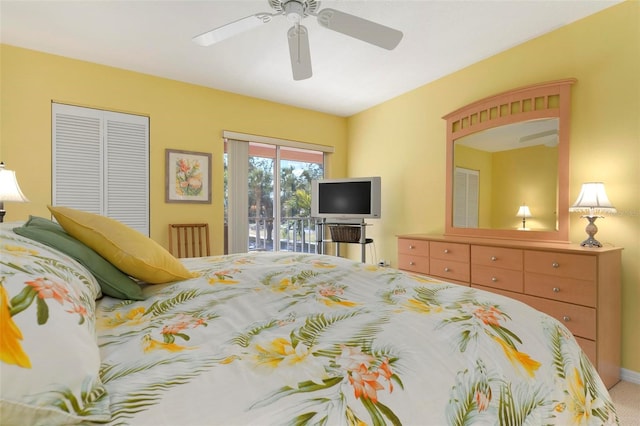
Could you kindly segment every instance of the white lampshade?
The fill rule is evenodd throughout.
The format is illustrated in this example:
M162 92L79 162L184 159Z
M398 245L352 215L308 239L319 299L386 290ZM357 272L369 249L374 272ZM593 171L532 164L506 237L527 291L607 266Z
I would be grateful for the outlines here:
M532 215L528 206L524 205L523 205L519 207L519 208L516 216L519 217L528 218L532 217Z
M22 192L17 181L16 176L14 171L5 169L4 163L0 163L0 202L8 201L17 202L25 202L29 201L26 196Z
M588 182L583 184L579 195L574 204L569 209L570 212L588 212L591 214L602 212L616 213L617 211L608 199L603 182Z

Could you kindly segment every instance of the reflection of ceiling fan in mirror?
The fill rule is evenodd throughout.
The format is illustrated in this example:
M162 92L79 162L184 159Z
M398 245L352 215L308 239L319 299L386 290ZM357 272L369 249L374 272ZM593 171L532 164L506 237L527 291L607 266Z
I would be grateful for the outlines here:
M203 46L208 46L241 33L270 22L274 16L284 15L293 25L287 33L291 60L292 71L294 80L302 80L312 77L312 72L308 32L305 26L301 25L301 21L310 15L316 16L319 24L324 27L389 50L394 49L402 39L403 33L395 29L349 14L334 9L326 8L316 12L319 6L319 2L315 0L268 0L269 5L276 13L259 13L243 18L194 37L192 41Z
M544 145L551 148L557 147L559 139L559 118L545 118L525 121L494 127L464 136L455 140L455 145L462 145L488 152L497 152L540 145Z

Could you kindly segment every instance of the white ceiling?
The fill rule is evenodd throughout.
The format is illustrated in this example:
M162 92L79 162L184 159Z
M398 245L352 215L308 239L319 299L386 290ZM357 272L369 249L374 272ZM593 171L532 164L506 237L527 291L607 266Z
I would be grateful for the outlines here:
M159 1L155 0L65 1L0 0L0 39L3 43L98 63L342 116L349 116L463 68L469 65L620 2L620 0L468 0L464 1L404 0L383 1L369 0L348 0L322 1L318 9L333 8L401 30L404 36L398 47L391 52L319 26L314 16L307 17L303 22L309 31L313 78L296 82L292 79L286 33L291 24L282 16L276 17L269 23L209 47L196 46L190 39L195 35L258 12L272 12L267 0L241 0Z
M558 136L559 118L546 118L544 119L530 120L491 128L483 131L475 132L461 138L456 139L456 145L459 144L479 150L490 152L497 152L540 145L544 145L548 147L556 147L558 143Z

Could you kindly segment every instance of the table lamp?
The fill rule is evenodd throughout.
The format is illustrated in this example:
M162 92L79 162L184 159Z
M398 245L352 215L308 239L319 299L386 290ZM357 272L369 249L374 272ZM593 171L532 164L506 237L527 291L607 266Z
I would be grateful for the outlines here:
M23 202L27 202L28 200L21 191L17 181L16 176L14 171L5 169L4 163L0 161L0 223L4 222L4 217L6 213L4 206L4 201Z
M531 211L530 211L529 207L524 204L519 207L517 214L517 217L522 217L522 227L518 229L521 230L527 230L526 225L526 218L528 218L532 217Z
M618 212L608 199L605 190L604 183L600 182L588 182L583 184L578 197L574 204L569 209L570 212L588 212L588 214L581 216L587 218L589 222L585 228L588 238L581 243L581 246L590 247L602 247L602 244L593 237L599 231L595 224L596 218L603 217L595 214L605 212L614 213Z

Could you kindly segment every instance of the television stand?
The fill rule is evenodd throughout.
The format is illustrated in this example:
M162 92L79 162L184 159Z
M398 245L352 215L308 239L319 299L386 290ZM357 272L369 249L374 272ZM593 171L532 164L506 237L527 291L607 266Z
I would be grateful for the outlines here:
M366 227L369 225L362 219L350 221L335 221L328 219L316 220L316 250L318 254L326 254L325 243L335 243L335 255L340 257L340 243L357 244L361 244L361 262L366 264L366 245L374 242L372 238L366 238Z

